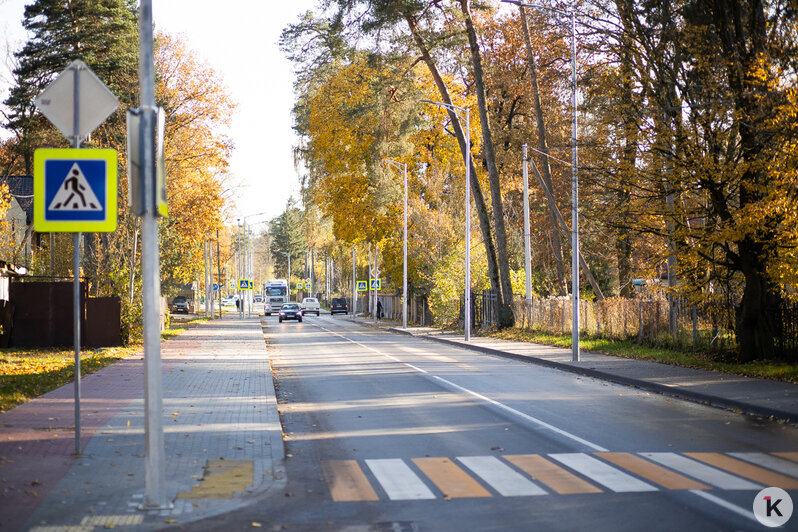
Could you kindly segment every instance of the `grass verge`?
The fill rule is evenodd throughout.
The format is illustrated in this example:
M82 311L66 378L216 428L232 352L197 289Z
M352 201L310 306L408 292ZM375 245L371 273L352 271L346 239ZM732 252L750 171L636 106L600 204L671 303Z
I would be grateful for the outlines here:
M726 353L715 353L679 351L673 349L641 345L628 340L615 340L591 337L581 337L580 344L582 350L629 358L638 359L732 374L798 383L798 366L779 361L755 361L751 363L741 363L729 361L730 355ZM571 335L556 335L524 329L509 329L484 333L487 336L517 341L532 342L567 348L571 348Z
M74 348L5 348L0 350L0 413L40 396L74 380ZM122 347L102 348L81 348L81 374L86 375L97 371L122 359L141 351L143 347L139 344ZM166 340L174 337L191 327L209 319L203 317L185 321L173 322L172 327L162 333L162 339Z

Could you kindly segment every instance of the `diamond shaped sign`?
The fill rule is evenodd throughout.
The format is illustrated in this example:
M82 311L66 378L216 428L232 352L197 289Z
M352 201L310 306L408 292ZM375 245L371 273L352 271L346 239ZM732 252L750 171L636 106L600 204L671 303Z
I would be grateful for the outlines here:
M67 138L74 140L85 139L118 107L119 101L103 82L81 60L75 60L33 100L37 107ZM76 116L75 110L77 106L78 111ZM76 133L79 139L75 139Z

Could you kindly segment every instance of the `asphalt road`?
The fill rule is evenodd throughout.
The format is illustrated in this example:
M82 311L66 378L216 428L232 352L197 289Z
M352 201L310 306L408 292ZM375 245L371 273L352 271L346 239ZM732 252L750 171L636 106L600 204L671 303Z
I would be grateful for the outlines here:
M287 487L237 512L194 524L191 529L243 529L258 525L266 530L426 531L581 530L764 530L752 513L753 498L762 487L776 485L798 494L798 430L794 427L669 398L568 373L372 329L329 316L279 324L274 316L263 320L280 406L286 446ZM798 529L798 516L787 524Z

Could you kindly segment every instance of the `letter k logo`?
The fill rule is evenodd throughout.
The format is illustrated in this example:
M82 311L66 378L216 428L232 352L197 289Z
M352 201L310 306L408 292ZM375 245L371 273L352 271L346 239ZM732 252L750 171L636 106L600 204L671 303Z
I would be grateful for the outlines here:
M778 499L774 504L772 501L772 496L765 496L764 499L766 502L766 516L771 517L774 511L779 517L783 517L782 513L778 508L779 503L781 503L782 499Z

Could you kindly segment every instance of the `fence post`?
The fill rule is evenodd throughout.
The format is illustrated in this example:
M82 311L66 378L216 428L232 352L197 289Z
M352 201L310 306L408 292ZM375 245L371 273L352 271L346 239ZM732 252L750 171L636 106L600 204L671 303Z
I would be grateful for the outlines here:
M643 341L643 303L640 299L637 302L638 315L637 330L637 343L642 345Z

